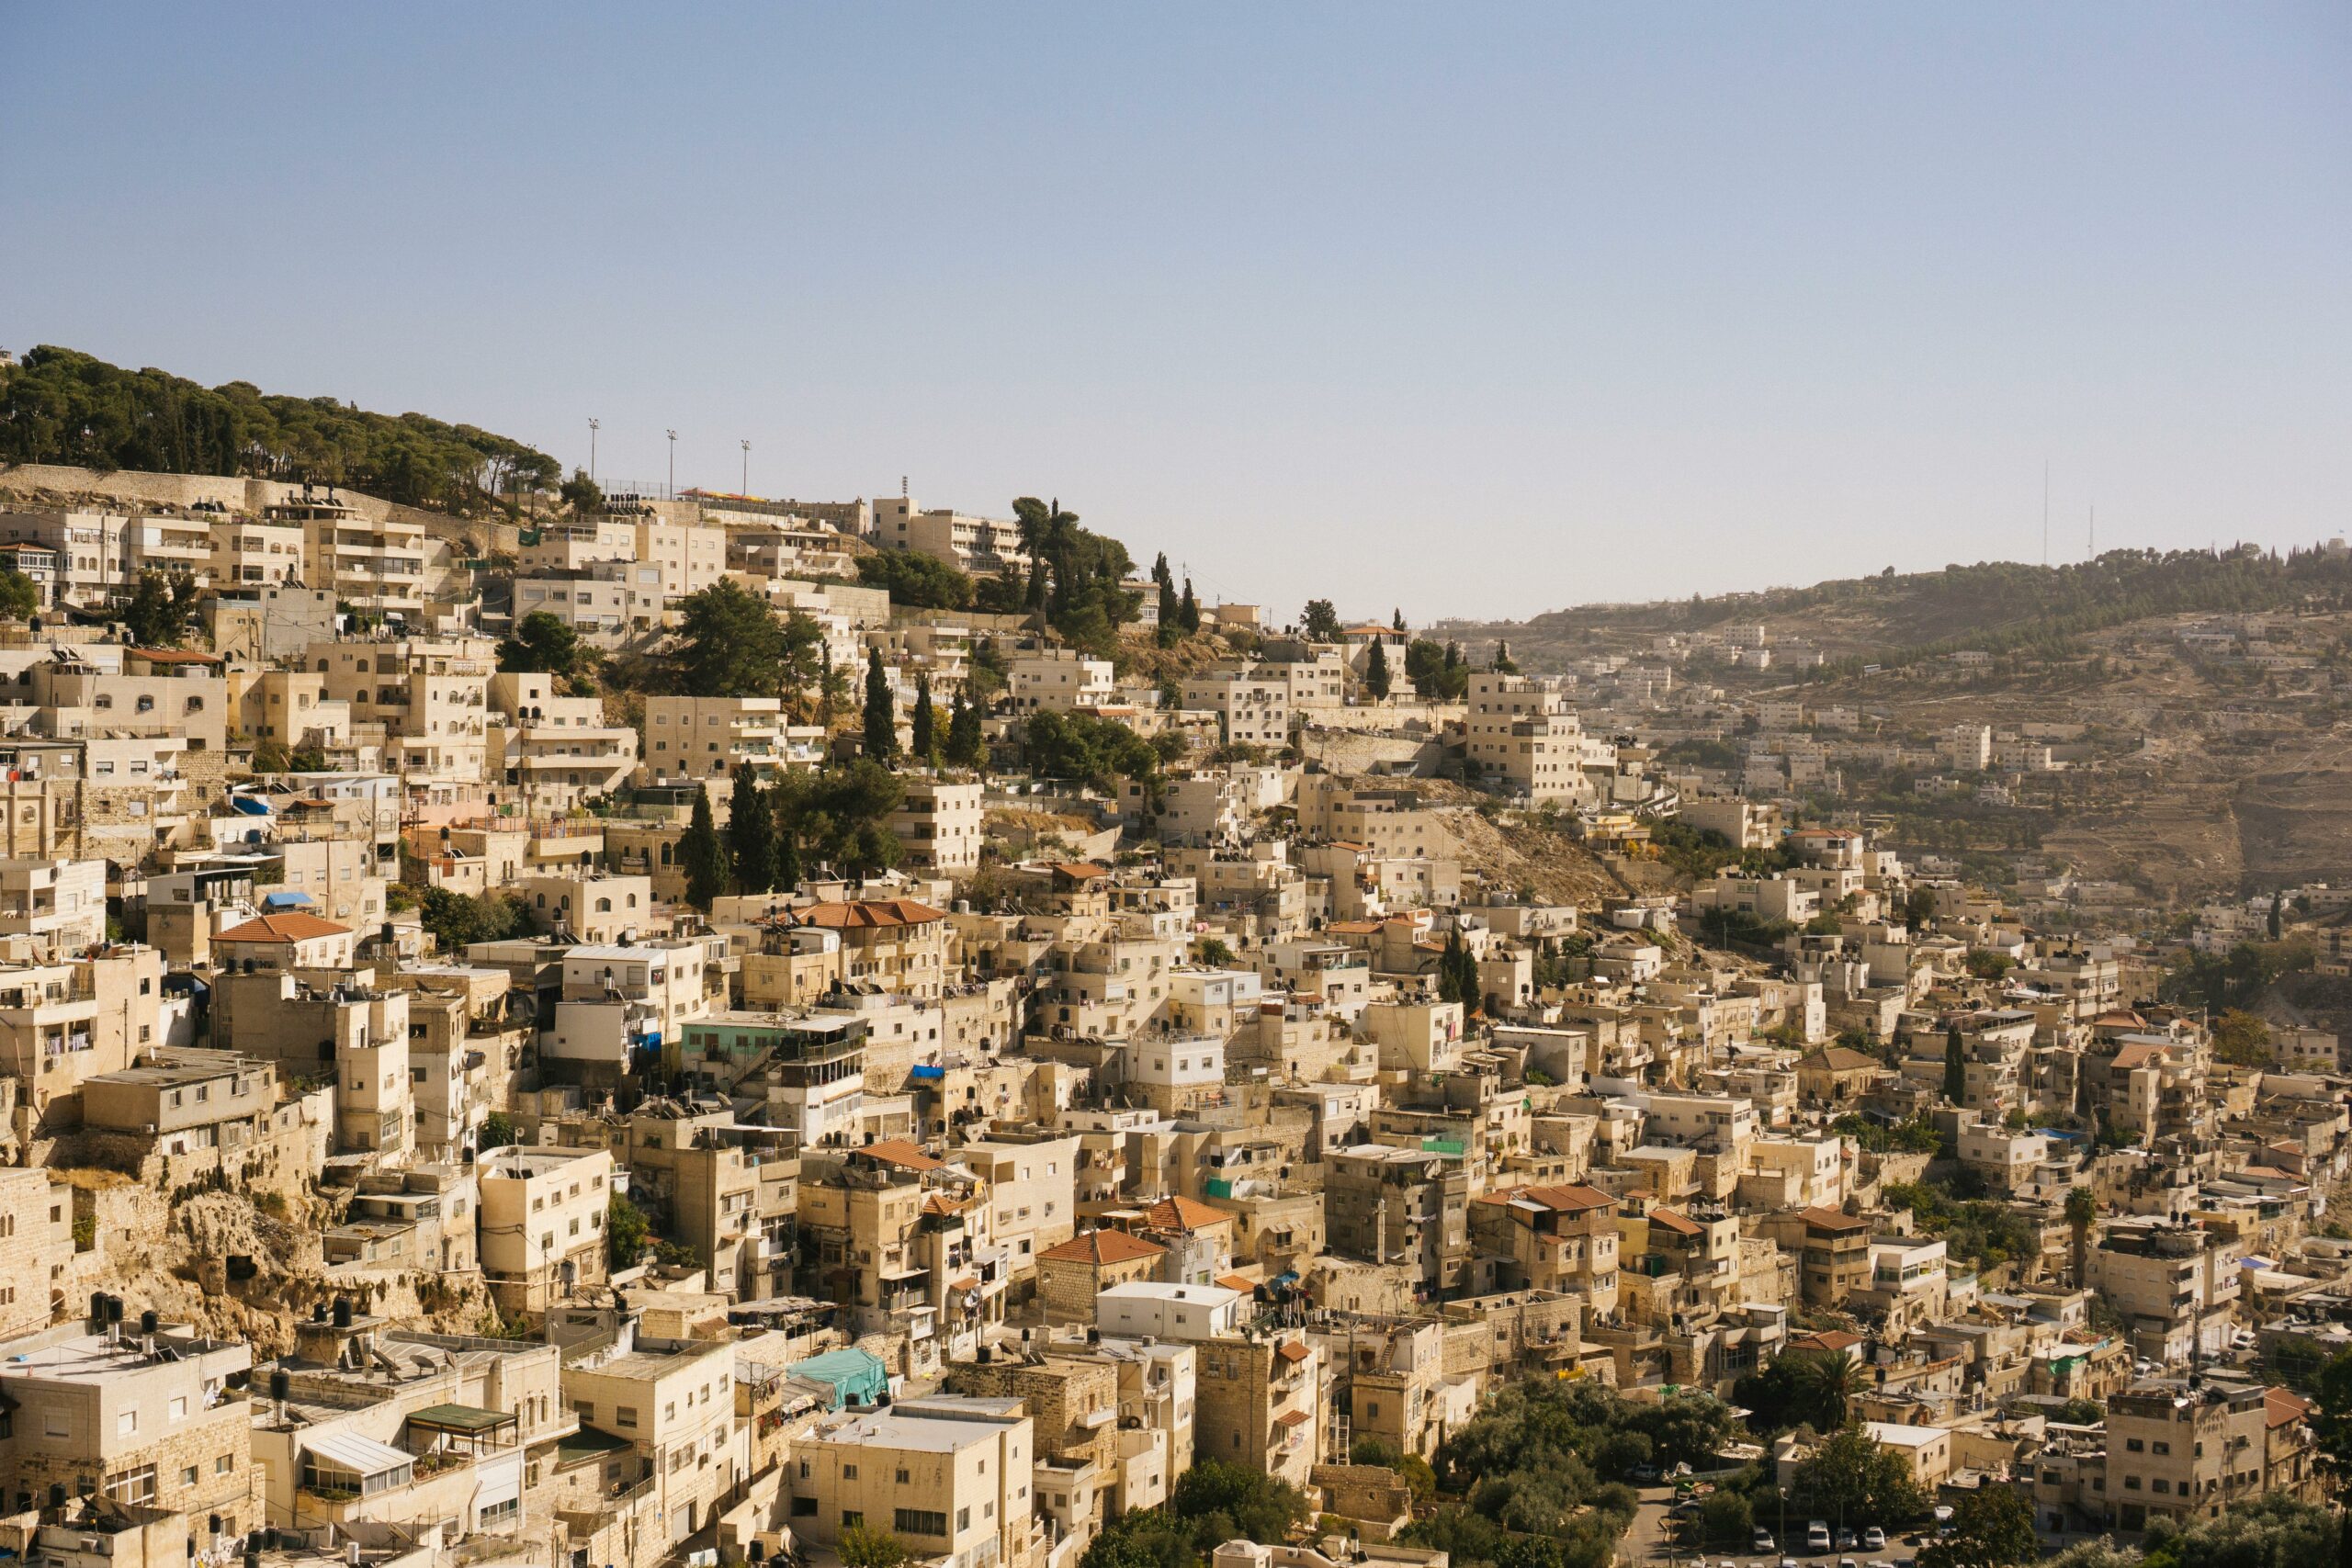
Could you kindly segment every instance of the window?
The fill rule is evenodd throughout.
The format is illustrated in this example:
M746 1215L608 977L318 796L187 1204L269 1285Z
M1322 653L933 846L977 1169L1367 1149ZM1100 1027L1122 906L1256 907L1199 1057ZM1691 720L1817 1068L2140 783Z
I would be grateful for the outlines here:
M618 1427L634 1427L638 1425L638 1411L633 1407L621 1406L616 1408L616 1422Z
M842 1527L845 1529L854 1526L862 1527L864 1522L862 1511L856 1510L843 1510L841 1517Z
M795 1495L792 1499L790 1512L794 1517L812 1517L817 1515L819 1506L817 1498Z
M945 1513L938 1511L899 1508L895 1511L895 1529L902 1534L944 1538L948 1534Z
M843 1463L842 1470L842 1475L843 1480L854 1480L858 1478L858 1469L855 1463Z
M2159 1439L2153 1442L2152 1450L2154 1454L2168 1454L2170 1450L2170 1446L2167 1440Z
M214 1465L214 1474L219 1475L226 1475L233 1472L233 1456L230 1454L223 1454L217 1457Z
M958 1509L956 1516L956 1527L959 1531L968 1529L970 1524L970 1509L967 1506Z
M168 1402L168 1411L169 1418L175 1421L185 1419L188 1412L188 1401L187 1395L173 1396Z
M179 1483L185 1487L194 1487L198 1482L198 1469L195 1466L188 1466L182 1469Z
M904 1485L910 1483L910 1472L909 1469L904 1467L900 1467L896 1470L895 1479L896 1484Z

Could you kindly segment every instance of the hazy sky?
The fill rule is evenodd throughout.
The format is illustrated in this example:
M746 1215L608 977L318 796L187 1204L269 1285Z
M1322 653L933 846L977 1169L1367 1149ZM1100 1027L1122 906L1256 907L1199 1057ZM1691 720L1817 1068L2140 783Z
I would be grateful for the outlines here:
M2352 7L2220 5L1376 6L77 6L0 3L0 345L61 343L133 365L482 423L584 464L594 414L601 475L660 478L674 425L680 480L733 487L747 436L754 491L828 499L889 491L1001 515L1015 494L1053 494L1148 560L1163 547L1216 599L1335 598L1347 614L1496 615L1993 558L2040 558L2043 461L2054 465L2055 554L2079 555L2094 503L2103 544L2308 543L2352 523Z

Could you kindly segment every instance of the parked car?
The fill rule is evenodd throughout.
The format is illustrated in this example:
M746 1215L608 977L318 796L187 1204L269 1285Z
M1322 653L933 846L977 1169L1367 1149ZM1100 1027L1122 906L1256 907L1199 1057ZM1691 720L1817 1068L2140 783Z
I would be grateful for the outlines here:
M1867 1529L1863 1533L1861 1543L1863 1549L1874 1551L1885 1550L1887 1542L1883 1530L1879 1527L1873 1526Z
M1761 1554L1776 1554L1778 1550L1774 1539L1769 1531L1761 1529L1754 1530L1751 1549L1754 1552Z
M1837 1532L1836 1544L1837 1550L1843 1553L1858 1550L1859 1542L1855 1532L1849 1529L1841 1529Z
M1645 1484L1655 1483L1660 1479L1661 1472L1657 1466L1646 1463L1634 1466L1628 1472L1633 1480Z
M1825 1553L1831 1550L1832 1540L1828 1526L1825 1521L1815 1520L1808 1523L1806 1541L1808 1554Z

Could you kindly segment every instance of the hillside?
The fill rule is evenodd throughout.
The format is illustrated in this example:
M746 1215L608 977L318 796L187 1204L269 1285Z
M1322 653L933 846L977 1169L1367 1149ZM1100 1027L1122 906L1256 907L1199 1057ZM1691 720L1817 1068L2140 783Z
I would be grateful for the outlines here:
M267 394L243 380L210 389L155 368L128 370L74 350L46 345L33 349L17 366L0 366L0 462L331 482L358 489L394 502L472 517L490 510L503 493L550 490L562 476L557 459L504 435L415 413L384 415L334 400Z
M1950 566L1940 571L1832 581L1804 587L1672 602L1572 607L1518 622L1450 622L1443 629L1481 651L1484 640L1507 637L1519 663L1534 670L1553 669L1575 654L1632 650L1662 635L1715 632L1740 622L1779 623L1784 635L1804 637L1830 659L1807 679L1834 680L1874 662L1888 670L1960 649L2048 656L2064 652L2089 634L2162 615L2285 610L2341 610L2352 604L2352 557L2316 549L2280 556L2246 547L2226 552L2111 550L2093 561L2045 567L2003 562Z

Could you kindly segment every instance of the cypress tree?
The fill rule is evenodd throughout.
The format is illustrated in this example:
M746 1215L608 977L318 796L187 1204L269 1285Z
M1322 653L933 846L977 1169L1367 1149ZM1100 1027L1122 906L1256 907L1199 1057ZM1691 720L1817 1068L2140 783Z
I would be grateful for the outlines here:
M690 903L707 911L716 897L724 894L729 878L727 853L717 834L707 790L696 790L689 827L680 840L678 854L687 878L686 897Z
M1948 1030L1946 1044L1944 1093L1956 1107L1964 1100L1965 1079L1962 1031L1955 1021Z
M1157 587L1158 618L1159 625L1173 630L1181 629L1181 605L1165 554L1161 552L1157 558L1152 575Z
M934 712L928 673L918 675L917 694L911 719L911 736L910 753L913 760L920 763L935 766L937 762L937 738L934 732Z
M763 806L770 819L772 864L770 886L774 890L788 894L796 890L803 874L798 844L798 826L795 814L795 798L786 784L779 783L768 795Z
M985 756L980 715L963 692L958 691L952 707L947 743L947 761L957 766L978 769L983 766Z
M1368 657L1363 678L1364 691L1376 700L1385 700L1389 696L1391 689L1391 672L1382 642L1374 640Z
M736 768L730 801L730 817L725 838L737 891L747 894L766 892L773 886L774 861L774 823L771 805L759 788L753 769L747 764Z
M1195 633L1200 629L1201 615L1191 580L1187 577L1184 583L1179 607L1181 626L1188 634Z
M877 648L870 649L864 708L864 750L866 756L887 767L893 765L898 754L894 703L890 683Z

